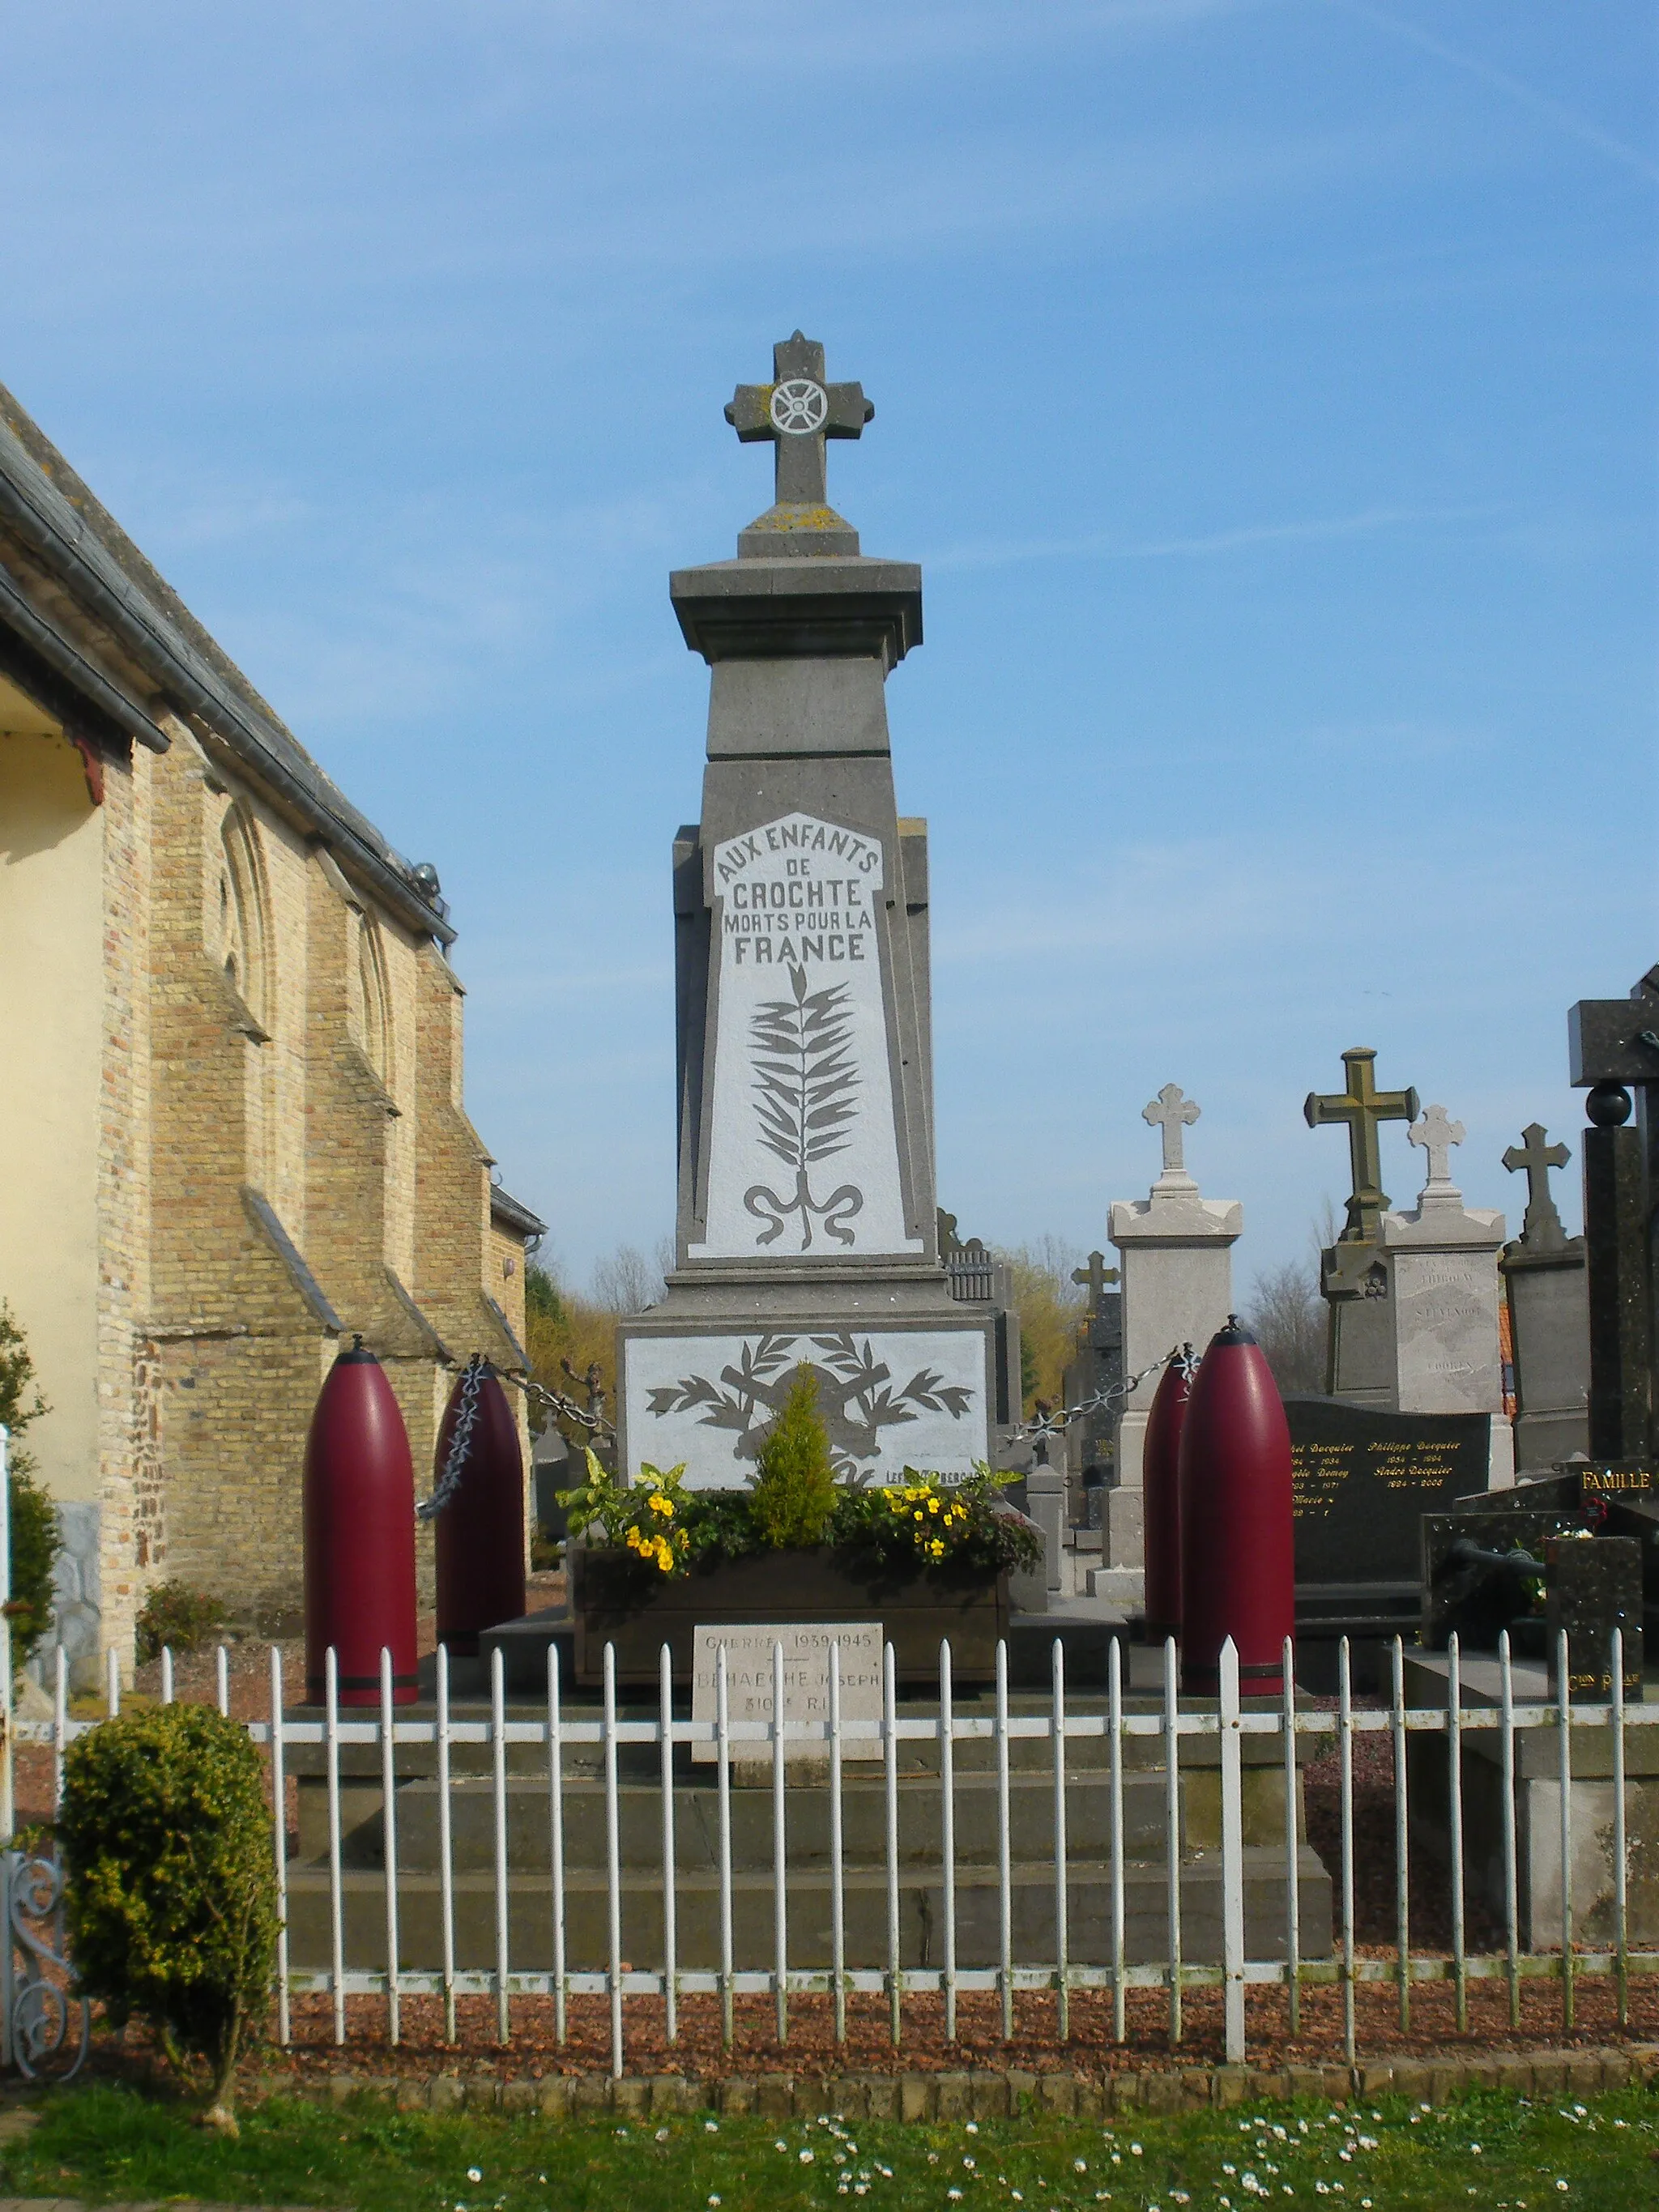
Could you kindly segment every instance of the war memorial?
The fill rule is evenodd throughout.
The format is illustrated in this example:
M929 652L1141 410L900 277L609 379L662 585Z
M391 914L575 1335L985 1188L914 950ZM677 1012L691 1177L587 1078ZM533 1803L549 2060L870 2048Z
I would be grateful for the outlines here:
M1217 2054L1242 2064L1251 2005L1271 1991L1296 2036L1303 2005L1328 1996L1349 2065L1378 2001L1408 2020L1415 1985L1501 1988L1518 2023L1523 1981L1553 1976L1571 2022L1575 1977L1612 1976L1623 2025L1632 1980L1659 1959L1659 1892L1641 1871L1659 1825L1659 1751L1646 1720L1644 1633L1659 1596L1656 1500L1659 969L1625 999L1581 1001L1565 1024L1573 1083L1587 1091L1584 1235L1567 1240L1549 1188L1571 1149L1534 1122L1503 1160L1527 1185L1522 1229L1464 1202L1454 1167L1464 1127L1359 1046L1340 1050L1341 1085L1306 1097L1307 1127L1346 1136L1352 1194L1321 1267L1328 1344L1324 1390L1281 1393L1232 1284L1243 1207L1201 1187L1207 1114L1174 1079L1146 1103L1148 1191L1112 1203L1091 1259L1064 1404L1027 1410L1008 1271L939 1207L926 820L901 811L887 684L923 640L921 569L872 554L830 501L829 443L860 438L875 409L798 330L725 410L739 442L769 446L775 495L726 558L672 573L672 615L710 674L700 812L673 835L663 890L675 963L678 1207L664 1296L620 1326L615 1407L535 1389L501 1305L457 1311L436 1353L453 1387L426 1435L405 1414L396 1323L324 1305L332 1359L310 1421L303 1470L304 1680L274 1667L264 1741L298 1810L280 1846L283 2004L318 1999L343 2041L349 2008L435 1997L452 2040L461 2002L488 1997L504 2045L519 2005L602 2019L614 2078L641 2036L670 2075L681 2007L711 2006L726 2048L743 2006L765 2009L781 2052L806 2006L839 2047L860 2005L897 2046L920 2006L951 2045L968 2008L989 2008L1006 2040L1028 2000L1121 2044L1130 2007L1156 2002L1178 2047L1184 2008L1212 2005ZM1358 1743L1391 1761L1392 1944L1361 1948L1352 1778ZM527 1515L564 1544L562 1596L526 1607ZM24 1741L70 1740L64 1636L37 1669L58 1710L20 1723ZM1451 1880L1450 1951L1407 1871L1422 1852ZM559 1480L526 1485L525 1398L534 1410ZM421 1650L416 1603L430 1528L437 1649ZM1309 1772L1322 1759L1340 1770L1334 1820L1311 1819ZM1423 1182L1409 1207L1382 1188L1409 1159Z

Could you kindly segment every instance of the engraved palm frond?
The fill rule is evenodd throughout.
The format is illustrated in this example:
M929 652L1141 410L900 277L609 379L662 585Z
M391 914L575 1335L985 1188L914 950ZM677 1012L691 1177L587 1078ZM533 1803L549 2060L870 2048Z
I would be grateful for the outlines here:
M847 1148L848 1124L856 1115L859 1077L853 1042L849 987L842 983L810 993L801 969L791 974L791 997L762 1003L750 1017L752 1089L762 1146L797 1173Z

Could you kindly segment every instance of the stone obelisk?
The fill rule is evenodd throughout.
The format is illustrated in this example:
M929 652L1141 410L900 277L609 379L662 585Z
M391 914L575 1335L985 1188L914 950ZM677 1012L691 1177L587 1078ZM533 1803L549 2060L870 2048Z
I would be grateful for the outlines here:
M687 644L711 665L702 817L674 841L679 1129L677 1263L661 1304L622 1324L619 1348L621 1445L626 1471L685 1462L690 1482L725 1487L744 1482L798 1370L811 1367L840 1471L850 1479L891 1480L906 1467L963 1474L987 1454L993 1323L951 1301L938 1245L934 1188L926 823L897 816L885 708L884 680L921 636L921 573L915 565L862 556L856 532L826 503L825 441L858 437L874 412L858 384L827 382L822 346L797 334L775 348L772 383L739 387L726 414L744 442L770 441L775 455L775 503L739 534L738 558L675 572L670 594Z

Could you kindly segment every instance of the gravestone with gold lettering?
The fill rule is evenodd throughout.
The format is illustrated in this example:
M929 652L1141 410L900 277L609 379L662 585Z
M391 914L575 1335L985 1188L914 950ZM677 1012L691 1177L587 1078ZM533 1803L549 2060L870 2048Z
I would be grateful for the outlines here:
M1485 1487L1491 1455L1491 1417L1474 1413L1401 1413L1310 1395L1291 1395L1285 1401L1291 1441L1298 1676L1311 1688L1334 1686L1337 1641L1346 1635L1355 1645L1356 1680L1378 1680L1380 1649L1394 1634L1410 1636L1420 1609L1421 1529L1425 1515L1448 1514L1469 1492Z
M825 440L858 438L873 411L859 385L827 380L823 347L798 333L775 349L772 381L739 387L726 413L741 441L773 446L775 502L738 535L738 557L674 573L670 594L685 641L712 672L701 814L674 842L678 1096L678 1249L664 1300L620 1330L620 1429L623 1467L685 1465L692 1485L727 1487L745 1482L796 1375L811 1369L839 1472L851 1480L894 1480L905 1466L962 1475L988 1455L995 1316L951 1299L939 1250L935 1199L926 823L897 813L884 695L886 678L921 638L921 574L913 564L863 556L856 531L827 504Z

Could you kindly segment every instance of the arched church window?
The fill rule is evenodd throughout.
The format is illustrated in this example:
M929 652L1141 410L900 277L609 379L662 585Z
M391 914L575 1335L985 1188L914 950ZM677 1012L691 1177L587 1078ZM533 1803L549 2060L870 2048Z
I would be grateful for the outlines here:
M378 925L367 913L359 918L353 1002L355 1024L362 1048L382 1085L390 1090L392 1062L391 999L383 943Z
M261 858L254 827L240 808L233 808L223 823L218 890L218 959L229 981L261 1027L269 1030L270 984L266 900Z

